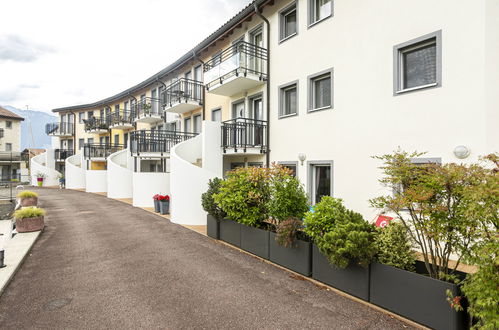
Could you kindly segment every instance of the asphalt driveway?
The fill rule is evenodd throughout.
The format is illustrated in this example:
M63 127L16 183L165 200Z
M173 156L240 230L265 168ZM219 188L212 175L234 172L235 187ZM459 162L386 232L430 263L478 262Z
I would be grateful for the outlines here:
M0 329L322 329L407 329L409 326L387 315L296 277L285 271L205 237L148 212L99 195L67 190L39 189L41 204L47 211L46 229L38 241L0 300Z

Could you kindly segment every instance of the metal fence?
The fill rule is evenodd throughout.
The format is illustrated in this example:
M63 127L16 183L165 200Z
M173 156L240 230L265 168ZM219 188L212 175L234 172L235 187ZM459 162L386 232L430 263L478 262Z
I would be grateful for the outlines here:
M266 147L267 126L267 122L262 120L258 120L247 118L238 118L222 122L222 140L221 145L225 153L226 149L233 149L237 152L239 148L244 151L248 148L260 148L262 153L266 152L267 146Z
M196 136L198 133L181 132L175 131L157 130L153 131L149 130L141 130L137 131L131 132L130 139L131 152L134 154L147 153L169 153L171 148L178 143L185 141Z

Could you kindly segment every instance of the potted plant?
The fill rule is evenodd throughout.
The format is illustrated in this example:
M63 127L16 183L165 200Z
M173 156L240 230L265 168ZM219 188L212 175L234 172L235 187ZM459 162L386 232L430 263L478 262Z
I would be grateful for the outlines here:
M17 194L17 197L20 201L20 205L23 207L33 206L37 206L38 200L38 194L34 192L26 190L22 191Z
M219 178L209 179L208 190L202 194L201 198L202 204L203 209L207 212L207 234L208 236L216 239L220 239L220 221L227 216L226 214L214 200L213 196L218 193L219 193L221 184L223 180Z
M165 215L169 213L170 197L169 195L159 195L158 199L160 207L160 214Z
M375 254L374 242L375 234L374 226L365 221L360 214L347 209L343 204L341 199L325 196L314 206L313 211L308 212L304 219L305 231L312 239L314 243L313 252L313 278L367 301L369 300L369 265Z
M155 212L158 213L160 212L160 207L159 196L160 196L159 194L155 194L153 197L154 207Z
M16 229L18 233L32 232L42 230L44 227L44 222L45 210L35 207L28 207L17 210L14 214L14 217L16 221Z
M151 111L152 107L150 103L143 103L142 106L142 108L144 115L150 115L151 113Z
M48 177L46 176L47 175L41 172L37 172L36 174L37 180L37 185L40 187L44 186L43 185L44 178Z

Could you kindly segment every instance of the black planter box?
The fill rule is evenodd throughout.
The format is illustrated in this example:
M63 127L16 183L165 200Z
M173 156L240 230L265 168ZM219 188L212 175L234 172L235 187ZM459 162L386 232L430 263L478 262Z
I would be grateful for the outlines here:
M212 216L208 214L207 217L207 234L208 236L216 239L220 239L220 230L219 221L218 221Z
M295 245L292 247L287 248L278 244L275 239L276 235L274 232L270 232L270 239L269 260L282 266L306 276L311 276L312 270L312 243L300 240L296 240Z
M241 225L234 221L227 219L222 219L219 224L219 234L220 240L224 241L233 245L237 247L241 247Z
M340 290L369 302L369 267L365 268L358 265L350 265L344 269L331 265L327 259L319 250L317 246L313 245L313 271L312 269L313 278L317 280Z
M435 329L466 329L466 316L464 312L457 312L451 308L447 300L446 290L448 289L452 291L454 295L458 295L458 287L454 284L431 278L425 275L420 274L377 263L371 263L370 292L370 302L419 323Z
M270 232L262 229L241 225L241 249L251 253L258 256L262 258L269 259L269 246Z

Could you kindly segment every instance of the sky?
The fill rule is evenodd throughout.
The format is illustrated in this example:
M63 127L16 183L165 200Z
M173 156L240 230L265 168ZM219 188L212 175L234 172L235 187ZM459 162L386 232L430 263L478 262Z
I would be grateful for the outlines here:
M0 105L9 105L19 108L46 111L60 107L94 102L120 92L146 79L176 60L212 33L248 4L250 0L61 0L0 0L1 13L0 24Z

